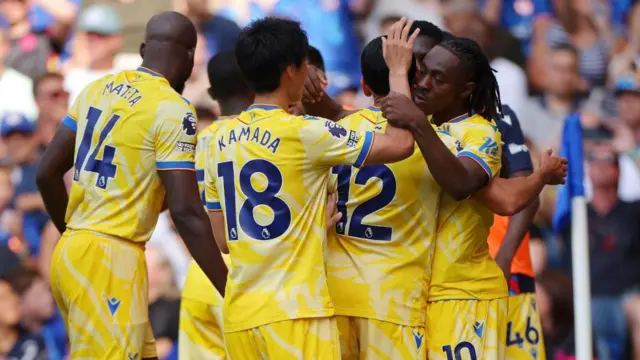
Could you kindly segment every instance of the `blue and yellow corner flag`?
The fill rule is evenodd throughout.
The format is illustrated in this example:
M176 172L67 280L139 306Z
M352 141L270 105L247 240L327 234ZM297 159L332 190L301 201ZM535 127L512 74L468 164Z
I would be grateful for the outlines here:
M568 116L565 121L562 138L561 151L561 156L568 159L568 167L566 183L560 186L558 190L555 212L552 220L554 232L558 234L562 232L570 222L571 218L571 201L573 197L584 196L584 187L583 183L584 179L583 162L582 129L580 119L580 115L577 113Z

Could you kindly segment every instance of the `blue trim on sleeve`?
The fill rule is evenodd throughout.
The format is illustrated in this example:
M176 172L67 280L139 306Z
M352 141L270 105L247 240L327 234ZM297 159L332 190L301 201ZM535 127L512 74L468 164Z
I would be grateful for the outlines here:
M217 210L221 210L221 206L220 202L206 202L206 206L207 210L213 211Z
M168 161L164 162L160 161L161 162L156 162L157 169L162 170L195 170L195 166L194 162L188 161Z
M460 151L457 156L460 157L464 157L464 156L472 158L474 160L480 164L488 175L490 180L493 176L491 170L491 169L487 163L480 157L474 153L473 153L469 151Z
M356 160L356 161L353 166L358 168L362 166L368 155L373 142L373 132L369 131L368 130L365 134L365 136L364 143L360 153Z
M204 181L205 174L205 170L201 169L197 169L196 171L197 181L199 182Z
M66 126L75 132L77 132L77 121L71 117L67 115L62 121L62 124Z

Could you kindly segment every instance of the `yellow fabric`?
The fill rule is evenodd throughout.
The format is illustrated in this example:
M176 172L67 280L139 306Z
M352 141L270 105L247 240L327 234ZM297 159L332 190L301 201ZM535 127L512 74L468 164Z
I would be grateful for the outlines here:
M407 159L393 164L366 166L360 169L344 166L333 168L333 176L338 185L338 210L344 213L334 232L330 232L327 255L327 274L331 296L338 315L375 319L410 326L420 326L424 325L428 283L431 276L430 267L433 257L438 211L442 190L433 178L417 145L414 154ZM387 124L379 109L372 107L361 110L339 121L345 127L360 131L385 132ZM455 139L442 132L438 132L441 138L453 152L456 148Z
M372 319L340 316L336 316L340 337L340 346L343 360L374 359L385 360L408 359L426 359L426 348L424 338L424 326L406 326Z
M156 356L155 342L148 318L148 295L147 272L144 252L142 247L132 243L111 238L87 231L79 231L67 230L55 247L51 262L50 281L54 297L64 319L70 338L70 358L97 359L142 359Z
M194 170L194 156L196 140L196 122L195 111L179 94L172 89L166 79L145 69L138 71L125 71L104 77L88 85L77 98L63 124L76 131L74 178L72 183L66 215L67 227L74 230L90 230L136 242L147 242L154 228L165 197L165 190L160 181L158 170Z
M225 334L228 354L231 360L265 359L290 360L340 360L340 344L336 318L323 318L287 320L265 325L252 329Z
M226 354L223 331L221 326L222 322L222 302L220 296L220 304L216 305L188 298L182 297L180 307L180 328L178 344L179 348L179 359L184 360L224 360L228 358Z
M533 359L542 360L546 360L546 355L541 325L539 316L536 305L536 293L523 293L508 297L508 322L506 330L506 360L528 360Z
M326 199L331 167L337 165L359 165L363 163L370 149L374 136L372 132L357 133L325 119L292 116L276 106L254 105L237 117L222 123L210 142L205 169L205 187L207 208L211 211L223 210L230 258L229 271L224 307L225 319L224 329L226 333L254 328L266 324L291 319L332 316L334 312L326 280L324 252L326 241Z
M432 277L429 292L429 301L468 299L479 299L486 300L506 297L508 293L507 285L502 272L491 256L488 247L487 240L493 221L493 213L481 204L471 199L457 201L447 194L443 194L440 206L435 254L432 266ZM498 175L501 167L501 136L495 124L477 115L454 120L441 126L441 130L450 134L459 141L457 156L472 158L491 176Z
M451 300L432 302L427 306L427 320L425 328L426 332L425 339L427 346L427 359L432 360L451 360L462 359L479 360L484 359L501 360L505 359L505 350L508 298L489 300Z

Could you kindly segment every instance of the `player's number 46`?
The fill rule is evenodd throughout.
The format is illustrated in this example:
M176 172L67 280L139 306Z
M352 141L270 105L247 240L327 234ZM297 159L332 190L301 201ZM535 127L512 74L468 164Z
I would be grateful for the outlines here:
M80 145L77 150L77 154L74 165L74 173L73 180L78 182L82 171L87 171L98 174L95 186L102 189L106 189L108 184L108 179L114 178L118 167L112 163L115 156L115 147L108 145L104 145L102 160L96 158L101 149L106 138L121 116L113 113L100 133L98 142L87 160L87 156L91 148L93 136L98 121L104 111L94 107L90 107L87 116L87 122Z
M523 337L522 337L520 332L512 330L513 326L513 322L509 322L507 325L507 346L511 346L516 345L521 347L524 341ZM527 317L526 324L525 336L526 340L529 344L534 345L538 344L539 340L539 333L536 328L532 326L531 321L531 317Z

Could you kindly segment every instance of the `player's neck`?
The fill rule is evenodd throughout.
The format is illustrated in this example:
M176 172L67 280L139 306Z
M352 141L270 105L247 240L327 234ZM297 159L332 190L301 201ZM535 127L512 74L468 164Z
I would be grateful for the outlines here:
M11 351L13 347L17 341L18 337L18 332L13 328L8 328L0 327L0 354L6 354Z
M285 91L279 89L275 91L270 93L256 94L253 104L275 105L283 109L288 109L290 102L288 97Z
M432 122L438 126L449 121L458 117L469 113L469 109L466 109L462 106L453 106L450 108L437 113L432 114Z
M236 99L231 99L219 102L222 117L223 116L227 116L236 115L240 113L250 106L252 102L249 102L245 99L234 98Z

